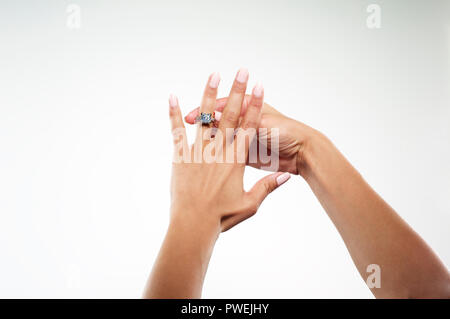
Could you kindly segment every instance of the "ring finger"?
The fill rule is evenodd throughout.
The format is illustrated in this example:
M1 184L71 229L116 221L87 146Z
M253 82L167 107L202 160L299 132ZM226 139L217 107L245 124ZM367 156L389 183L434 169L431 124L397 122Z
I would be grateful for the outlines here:
M220 77L219 73L215 72L209 76L208 82L205 88L200 108L200 114L197 116L200 117L202 112L207 116L211 116L214 112L216 104L217 93L217 89L220 82ZM196 141L198 142L203 140L203 133L213 125L203 125L201 120L199 117L198 121L197 136Z

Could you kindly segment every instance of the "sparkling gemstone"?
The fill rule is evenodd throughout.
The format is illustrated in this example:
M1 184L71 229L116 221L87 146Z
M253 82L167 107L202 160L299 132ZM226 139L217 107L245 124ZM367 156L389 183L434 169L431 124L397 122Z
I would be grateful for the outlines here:
M212 118L211 114L209 113L201 113L201 117L200 119L203 124L209 124L211 122Z

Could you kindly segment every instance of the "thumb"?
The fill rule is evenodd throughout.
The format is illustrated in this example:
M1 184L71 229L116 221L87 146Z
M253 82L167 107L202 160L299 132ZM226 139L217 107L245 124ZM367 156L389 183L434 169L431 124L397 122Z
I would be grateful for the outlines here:
M270 193L283 184L290 178L290 174L286 172L284 173L279 172L277 173L271 174L259 180L248 193L256 202L258 208L262 202Z
M222 232L226 231L255 214L258 208L264 199L274 190L284 183L291 177L289 173L276 172L278 173L271 174L259 180L247 194L251 198L249 207L243 214L239 214L225 218L222 222Z

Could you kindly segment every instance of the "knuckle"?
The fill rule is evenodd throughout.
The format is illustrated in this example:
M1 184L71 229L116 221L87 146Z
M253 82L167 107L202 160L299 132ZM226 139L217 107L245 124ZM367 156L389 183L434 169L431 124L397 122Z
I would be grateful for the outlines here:
M272 192L273 188L272 184L268 181L267 180L264 184L264 186L266 194L268 194Z
M176 109L175 109L171 107L170 109L169 107L169 116L172 118L176 116L177 114Z
M248 215L251 216L255 215L258 210L259 206L254 200L253 202L249 203L246 210Z
M253 119L251 119L244 121L244 122L241 127L245 130L252 128L256 128L258 125L257 121Z
M222 118L226 121L233 122L237 121L239 117L239 113L233 110L227 110L222 114Z
M214 89L210 87L208 87L205 89L204 96L209 99L213 99L215 101L211 102L215 104L216 99L217 89Z
M253 98L250 103L249 106L249 107L253 107L258 109L262 107L263 102L262 98Z
M241 83L237 81L235 81L232 88L232 91L236 93L243 94L245 93L246 89L246 83Z
M210 90L207 90L204 95L204 102L206 102L210 104L214 103L213 101L215 100L216 94L215 92L211 92Z
M244 203L242 213L247 215L252 216L258 211L259 207L260 196L256 193L252 193L252 194L249 193L250 197L249 195L247 199Z

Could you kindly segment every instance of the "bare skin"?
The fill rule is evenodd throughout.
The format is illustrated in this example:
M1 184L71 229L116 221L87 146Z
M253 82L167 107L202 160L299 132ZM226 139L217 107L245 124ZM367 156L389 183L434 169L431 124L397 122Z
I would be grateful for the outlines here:
M300 175L305 179L340 233L361 276L366 280L368 264L378 264L381 269L381 288L370 288L376 298L450 298L450 275L448 270L433 251L417 233L369 186L358 172L323 134L299 122L285 116L264 102L262 110L260 127L267 128L279 127L280 131L280 170ZM186 123L192 123L199 110L195 109L185 117ZM216 110L223 111L227 98L217 99ZM243 104L242 112L244 113L250 99L246 97Z
M245 161L240 164L235 156L230 163L226 159L227 153L232 151L236 154L243 151L246 159L251 136L240 139L246 143L238 143L239 137L245 131L239 130L235 139L229 143L218 138L219 134L212 138L208 134L208 127L198 124L196 139L187 160L173 163L172 171L171 194L171 216L168 230L144 292L144 298L200 298L203 282L215 243L220 233L227 230L255 214L265 197L289 178L289 173L273 173L258 181L250 191L245 191L243 187L243 178L245 167ZM240 121L241 109L245 94L248 77L247 70L240 70L229 95L229 99L218 128L224 137L229 128L232 132L237 128L256 128L259 124L264 92L262 86L256 86L247 102L245 111ZM212 113L216 105L217 88L219 80L217 73L209 77L202 100L201 111L205 113ZM185 130L177 98L170 97L170 117L173 131L181 131L185 137ZM195 149L204 150L211 145L218 146L214 155L223 161L193 163ZM179 140L176 136L174 143L178 144ZM204 134L208 137L205 141Z

